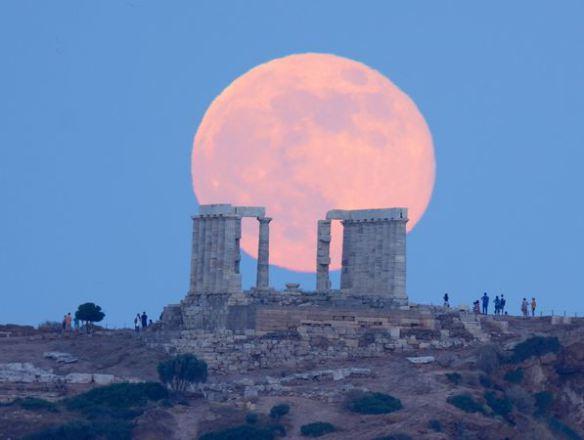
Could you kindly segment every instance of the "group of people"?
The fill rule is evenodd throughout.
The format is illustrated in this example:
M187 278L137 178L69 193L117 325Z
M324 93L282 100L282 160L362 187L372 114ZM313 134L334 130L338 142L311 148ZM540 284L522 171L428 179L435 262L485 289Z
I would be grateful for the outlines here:
M143 314L138 313L134 319L135 330L136 332L140 332L140 330L144 330L150 325L152 325L152 321L151 319L149 320L147 315L146 312L141 313Z
M481 314L488 315L490 299L487 293L485 291L480 299L473 302L473 312L476 314ZM506 304L506 300L503 294L496 296L494 300L494 315L507 315L505 308ZM529 309L531 306L531 316L535 316L535 312L537 304L535 297L532 297L531 302L528 302L526 298L523 298L521 309L522 315L525 317L529 316ZM443 300L444 307L449 308L450 306L448 293L444 293Z
M74 326L74 328L76 332L78 331L79 327L79 320L75 317L74 319L72 316L70 312L65 315L64 316L61 324L62 328L62 333L71 333L73 332L73 328L72 323Z
M486 291L480 299L481 300L476 300L473 304L473 311L477 314L483 313L481 314L488 315L490 299ZM508 313L505 310L506 300L503 294L496 296L494 300L494 315L503 315ZM482 304L482 308L480 307Z
M522 314L525 318L529 316L529 307L531 307L531 317L535 316L535 312L537 304L536 301L535 297L532 297L530 304L527 299L523 298L521 306L521 310Z

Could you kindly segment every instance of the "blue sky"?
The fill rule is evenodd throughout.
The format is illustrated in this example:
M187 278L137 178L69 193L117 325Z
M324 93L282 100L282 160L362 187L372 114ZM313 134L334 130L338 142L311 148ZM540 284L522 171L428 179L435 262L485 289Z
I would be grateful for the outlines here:
M166 303L178 302L187 291L192 213L196 213L196 201L191 188L190 159L193 135L209 103L231 81L259 63L288 54L308 52L332 53L361 61L388 76L418 104L434 136L438 173L433 198L425 216L408 239L408 292L413 302L437 302L446 289L455 303L470 303L484 291L506 294L511 312L517 312L522 296L536 296L544 312L584 313L581 270L584 241L584 206L582 202L584 150L584 3L580 1L409 2L273 1L52 1L6 0L0 6L0 322L33 323L58 319L84 301L95 301L105 308L108 325L128 325L137 311L145 310L156 318ZM311 289L315 277L272 268L274 285L296 280ZM255 261L247 257L242 261L246 286L255 281Z

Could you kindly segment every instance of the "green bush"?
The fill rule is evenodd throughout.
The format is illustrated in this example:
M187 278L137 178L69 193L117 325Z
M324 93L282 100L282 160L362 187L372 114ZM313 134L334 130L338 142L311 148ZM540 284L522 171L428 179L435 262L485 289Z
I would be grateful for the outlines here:
M95 388L87 392L66 400L65 404L68 410L90 413L96 410L100 413L114 416L114 418L129 418L124 411L133 412L130 410L144 407L150 401L157 401L168 397L168 392L161 384L152 382L134 384L126 383L113 384L108 386ZM116 417L117 413L121 417Z
M273 423L275 424L270 424L266 426L266 429L276 436L280 436L284 437L288 434L287 433L285 426L279 423Z
M287 404L280 404L273 406L270 411L270 417L276 420L278 420L284 416L284 415L288 414L290 410L290 406Z
M347 403L347 409L353 412L364 414L384 414L393 412L403 408L401 401L393 396L381 393L373 393L364 393L351 398Z
M271 430L247 425L242 425L218 431L207 433L199 437L199 440L273 440L275 436Z
M452 405L468 413L485 413L485 409L484 406L474 400L472 396L468 394L459 394L447 398L447 402Z
M157 369L160 380L171 387L174 391L181 392L185 391L189 385L206 381L208 373L206 361L200 360L192 354L183 354L159 363Z
M402 433L399 433L395 434L391 434L387 436L379 437L378 437L373 440L413 440L412 437L406 434Z
M524 375L524 370L521 368L517 368L517 369L509 371L504 375L504 380L505 380L511 383L518 384L522 382Z
M538 356L542 356L548 353L557 353L561 347L560 343L557 337L552 337L534 336L520 343L513 348L513 353L510 359L510 363L519 363L531 357Z
M130 424L124 421L109 421L106 423L100 422L75 421L56 427L45 429L24 437L24 440L84 440L95 439L118 440L130 440L132 427Z
M438 420L434 419L429 421L428 426L431 429L436 432L442 432L443 428L441 422Z
M505 396L501 398L497 398L495 392L485 392L484 397L488 406L492 409L494 413L503 417L506 417L513 409L511 401Z
M57 404L42 399L31 397L27 397L23 399L19 399L14 403L17 403L24 409L32 411L40 411L59 412Z
M534 393L535 403L536 408L534 414L536 416L542 416L547 414L550 408L553 403L553 394L547 391L543 391L535 394Z
M319 437L335 431L336 430L335 426L330 423L326 422L314 422L309 424L303 425L301 428L301 435L308 437Z
M582 437L575 431L570 427L555 417L551 417L548 422L550 429L556 433L561 435L563 439L572 440L582 440Z
M453 373L446 373L446 376L449 381L455 385L459 385L460 384L462 380L462 376L459 373L455 372Z
M481 375L479 378L479 383L485 388L492 388L493 386L493 382L491 378L489 376L485 375Z
M256 413L248 413L245 418L246 423L251 424L256 424L259 420L259 415Z

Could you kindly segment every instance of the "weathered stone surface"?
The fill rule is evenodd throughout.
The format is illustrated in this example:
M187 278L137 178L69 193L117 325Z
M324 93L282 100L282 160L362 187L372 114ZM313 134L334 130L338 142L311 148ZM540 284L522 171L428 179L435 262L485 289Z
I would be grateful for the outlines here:
M327 212L326 217L327 220L350 220L354 221L363 220L374 220L383 219L387 220L408 219L408 213L407 208L384 208L382 209L368 209L350 210L334 209Z
M92 383L93 379L93 375L88 373L70 373L65 376L65 380L67 383L78 384L87 384Z
M54 382L58 379L57 375L53 374L52 370L48 370L36 367L31 363L24 362L24 363L17 362L11 363L0 364L0 382L32 383L36 382L41 383L47 383Z
M424 364L431 363L435 361L435 357L433 356L420 356L418 357L407 357L408 361L414 364Z
M92 380L94 384L101 385L109 385L115 382L115 376L111 374L93 374L92 376Z
M44 358L48 358L54 360L59 363L74 363L78 361L78 358L68 353L60 352L47 352L43 353Z

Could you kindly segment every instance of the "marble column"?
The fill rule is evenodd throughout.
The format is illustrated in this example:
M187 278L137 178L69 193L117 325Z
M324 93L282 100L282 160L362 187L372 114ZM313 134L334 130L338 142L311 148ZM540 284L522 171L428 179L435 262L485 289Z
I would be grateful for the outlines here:
M257 274L256 289L269 289L269 224L272 218L268 217L258 217L259 225L258 255L257 264Z
M331 287L329 275L330 257L331 225L331 220L319 220L317 228L317 254L316 258L317 274L316 290L320 292L329 291Z

